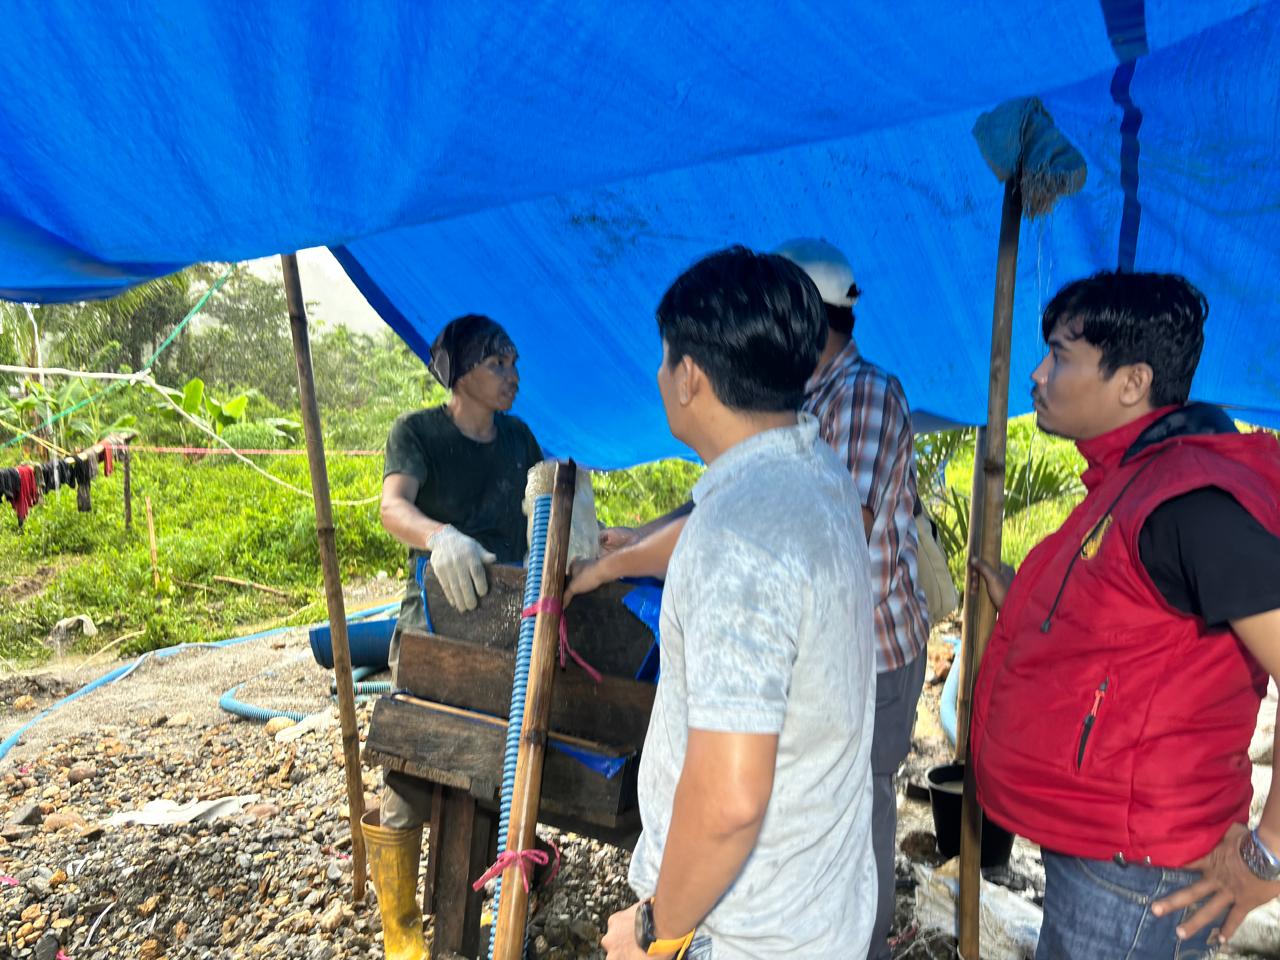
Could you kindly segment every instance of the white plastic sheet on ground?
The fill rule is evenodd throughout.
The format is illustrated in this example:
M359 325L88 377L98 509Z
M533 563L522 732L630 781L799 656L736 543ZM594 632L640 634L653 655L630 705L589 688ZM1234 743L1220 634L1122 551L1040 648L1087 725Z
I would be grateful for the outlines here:
M1031 902L1005 888L983 880L981 887L981 907L980 930L981 953L984 960L1030 960L1035 954L1043 912ZM935 870L922 865L916 865L916 918L922 929L942 932L958 937L958 924L959 858L954 858Z
M258 799L258 793L193 802L181 806L172 800L160 799L151 801L138 810L121 812L102 822L102 826L116 826L128 824L151 825L170 825L209 821L239 813L244 807Z

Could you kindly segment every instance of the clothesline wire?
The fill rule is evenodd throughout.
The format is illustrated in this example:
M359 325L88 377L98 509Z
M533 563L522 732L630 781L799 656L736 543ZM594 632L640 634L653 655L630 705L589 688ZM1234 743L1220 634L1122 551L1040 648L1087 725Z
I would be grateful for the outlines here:
M152 388L182 417L225 449L233 456L270 481L293 492L309 498L314 498L313 492L302 488L273 475L249 459L204 423L191 415L177 403L148 375L142 383ZM332 500L333 505L355 507L364 506L377 502L381 499L380 494L360 500Z
M10 373L34 376L58 376L77 379L111 381L138 382L141 376L139 372L125 373L112 373L108 372L75 370L59 367L37 367L20 365L0 364L0 373Z
M50 441L35 435L29 435L37 444L60 456L67 457L75 456L73 454ZM15 433L23 433L24 431L19 427L10 423L0 417L0 426Z
M314 493L273 475L249 459L204 423L187 412L151 375L154 363L192 319L199 314L213 294L221 288L238 267L234 263L217 279L152 354L142 368L129 374L73 371L64 368L22 367L0 364L0 372L59 375L111 381L108 386L47 420L33 430L41 431L122 386L136 383L148 386L181 416L236 458L273 483L300 495L314 499ZM0 446L2 450L29 437L54 452L59 449L33 432L0 422L3 426L15 432L15 436ZM333 505L356 507L370 505L380 500L380 494L358 500L332 500Z
M137 382L152 389L182 417L221 446L227 454L233 456L270 481L297 494L314 499L314 493L273 475L249 459L219 435L176 403L152 377L148 375L139 378ZM56 445L33 434L29 434L12 424L0 419L0 426L27 436L42 446L64 456L75 456ZM380 494L358 500L335 499L331 502L337 506L359 507L378 502L381 498Z
M73 374L88 379L109 379L113 381L108 386L53 416L34 429L38 431L47 429L55 423L93 403L119 388L128 384L150 380L150 372L155 362L191 320L201 312L213 294L219 290L236 270L238 265L232 264L215 281L152 354L140 370L124 375L89 375L81 373ZM24 431L0 445L0 449L5 449L34 434Z

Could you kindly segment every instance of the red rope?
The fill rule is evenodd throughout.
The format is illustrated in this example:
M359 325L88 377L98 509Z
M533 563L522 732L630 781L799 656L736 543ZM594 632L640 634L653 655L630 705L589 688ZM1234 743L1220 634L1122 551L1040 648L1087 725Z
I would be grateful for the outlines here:
M560 601L553 597L547 596L522 610L522 618L534 617L540 613L559 616L559 659L561 668L566 668L566 655L571 658L599 685L604 677L570 646L567 635L567 624Z
M197 455L235 455L305 456L308 452L304 449L242 449L232 450L225 448L152 446L131 444L133 450L151 453ZM381 450L325 450L326 456L382 456L385 452Z

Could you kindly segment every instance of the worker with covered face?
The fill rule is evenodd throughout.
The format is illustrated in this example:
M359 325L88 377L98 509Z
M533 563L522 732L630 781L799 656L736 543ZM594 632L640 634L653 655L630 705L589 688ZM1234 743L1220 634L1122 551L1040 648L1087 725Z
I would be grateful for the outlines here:
M430 371L451 394L445 404L404 414L394 422L387 440L380 514L385 529L408 548L408 578L390 652L393 683L397 683L400 632L428 627L420 579L420 559L430 564L449 603L461 612L474 609L488 590L487 563L522 563L528 548L522 504L528 470L542 459L540 447L528 426L509 413L519 388L516 346L503 328L487 316L467 315L449 322L431 348ZM386 956L398 960L426 958L420 909L416 893L422 826L430 812L430 786L423 780L388 771L381 809L367 814L362 822L372 876L382 915Z

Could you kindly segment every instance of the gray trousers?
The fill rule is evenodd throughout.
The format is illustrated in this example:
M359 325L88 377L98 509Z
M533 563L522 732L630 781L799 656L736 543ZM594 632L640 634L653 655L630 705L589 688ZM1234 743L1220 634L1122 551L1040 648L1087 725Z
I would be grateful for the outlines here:
M888 960L891 956L888 940L894 916L896 884L895 871L897 813L895 774L910 751L917 706L923 686L927 657L922 653L912 662L898 669L878 674L876 685L876 707L872 754L873 797L872 838L877 870L878 890L877 907L869 954L870 960Z
M431 814L432 786L428 781L393 771L385 771L384 776L384 786L381 810L381 825L386 828L400 830L416 829L428 820ZM398 688L398 669L400 648L399 627L393 634L389 654L389 664L392 675L393 688Z

